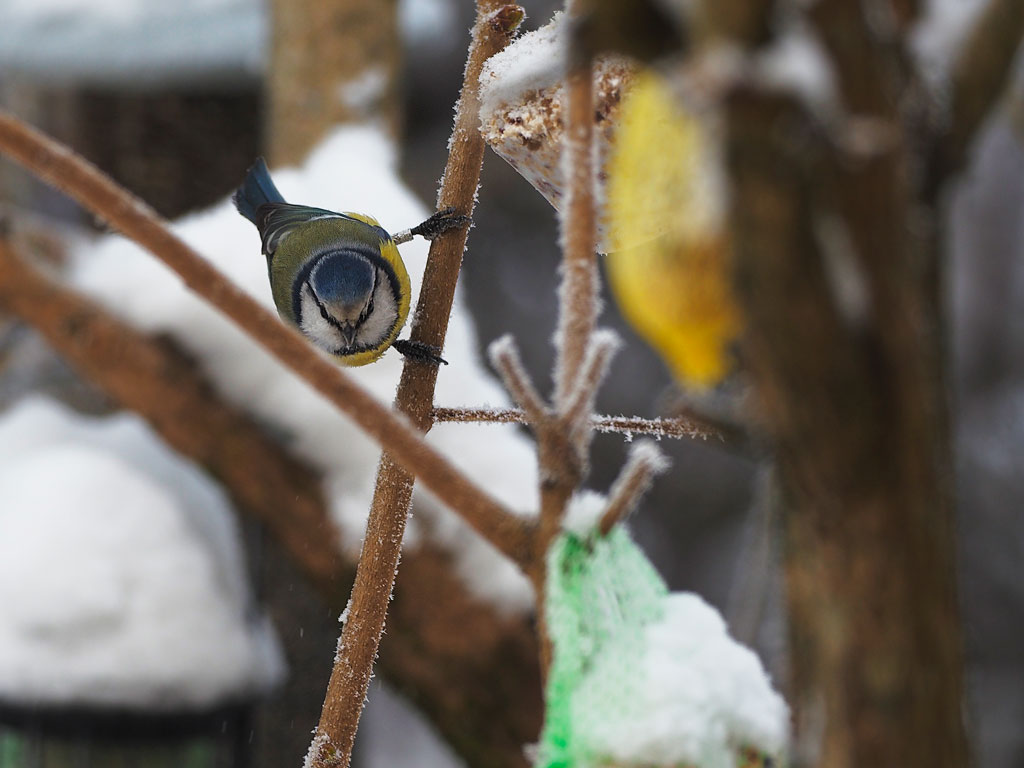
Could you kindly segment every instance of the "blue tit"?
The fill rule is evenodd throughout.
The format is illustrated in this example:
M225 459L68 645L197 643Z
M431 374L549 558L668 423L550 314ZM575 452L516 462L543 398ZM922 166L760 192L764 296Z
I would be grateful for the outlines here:
M332 354L345 366L361 366L378 360L391 345L406 356L425 361L444 362L434 348L407 340L396 340L409 315L411 290L409 276L397 246L417 235L430 239L449 230L468 224L468 217L456 215L452 209L440 211L415 228L391 235L368 215L345 213L286 203L273 182L262 157L250 169L232 199L238 211L258 228L267 262L273 299L281 318L298 329L318 347Z

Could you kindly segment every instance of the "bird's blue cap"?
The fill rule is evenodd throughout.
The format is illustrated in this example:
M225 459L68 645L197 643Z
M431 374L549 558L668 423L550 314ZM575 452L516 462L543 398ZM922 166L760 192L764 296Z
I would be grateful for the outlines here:
M321 258L310 274L310 283L314 291L321 301L346 305L362 302L374 287L374 267L363 255L349 251L336 251Z

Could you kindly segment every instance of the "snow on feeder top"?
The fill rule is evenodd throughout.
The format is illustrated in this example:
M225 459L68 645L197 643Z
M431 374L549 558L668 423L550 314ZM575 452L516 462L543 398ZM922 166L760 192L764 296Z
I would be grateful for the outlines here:
M94 418L82 416L41 397L22 402L0 418L0 606L0 700L5 708L76 708L178 713L209 709L249 699L273 686L283 676L283 659L269 622L256 610L248 587L235 523L223 493L194 467L172 453L134 415Z
M561 210L565 191L562 144L567 108L564 91L566 65L568 20L564 13L558 11L548 25L525 35L486 62L480 77L481 115L481 132L487 144L535 187L555 209ZM618 116L620 100L634 77L635 66L622 56L601 56L594 65L594 111L598 183L603 186L606 175L604 169Z

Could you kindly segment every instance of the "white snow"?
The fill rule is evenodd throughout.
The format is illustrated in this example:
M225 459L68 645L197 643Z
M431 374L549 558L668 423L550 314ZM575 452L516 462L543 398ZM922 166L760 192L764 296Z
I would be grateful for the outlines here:
M581 489L570 498L562 524L562 528L581 537L589 535L597 526L607 506L607 499L605 495L588 489Z
M388 76L386 71L383 67L375 66L364 70L357 76L351 80L342 84L338 91L339 100L348 108L366 113L382 98L386 90L388 82Z
M772 755L785 750L788 730L788 707L772 687L756 654L730 638L720 614L697 595L690 593L672 593L663 599L664 615L644 628L641 670L637 678L623 681L621 648L612 643L600 652L575 697L574 721L581 739L597 753L623 765L698 765L702 768L733 768L736 748L752 744ZM621 717L608 718L603 711L610 694L625 703ZM624 682L626 687L617 691L606 690L609 681ZM595 712L586 710L594 702Z
M256 612L247 585L236 524L221 489L170 450L134 415L94 418L81 416L43 397L23 401L0 417L0 636L0 698L23 703L137 706L156 709L207 706L259 692L275 684L283 674L283 658L268 621Z
M398 0L398 21L403 40L408 44L429 47L441 45L445 38L449 38L456 33L457 16L453 0Z
M926 75L935 80L942 78L948 71L965 37L972 27L978 14L987 4L986 0L926 0L923 13L911 31L910 44Z
M561 32L565 23L565 13L556 12L551 22L537 30L524 34L512 45L486 60L480 78L481 115L493 114L502 104L514 105L521 102L523 95L552 85L564 77L566 62L565 35Z
M755 54L749 65L750 70L759 81L772 87L792 91L804 99L808 105L818 110L829 110L837 104L836 77L829 57L814 33L800 17L793 17L785 20L776 40L762 52Z
M126 240L112 235L73 254L72 282L142 330L170 333L198 358L221 393L290 437L293 449L325 473L324 490L340 534L338 543L354 555L360 547L375 479L379 448L346 418L192 293L161 263ZM394 146L376 130L368 127L345 127L326 140L302 168L274 169L274 179L287 200L339 210L369 213L392 233L423 221L430 213L397 178ZM458 424L437 424L427 439L507 506L519 511L536 510L537 467L532 444L511 425L476 427ZM425 535L451 550L470 590L511 611L525 610L533 603L527 580L507 561L427 493L417 490L415 513L407 530L407 543ZM226 201L174 224L175 231L265 306L273 306L257 231ZM508 406L507 396L479 359L469 316L457 294L444 353L451 364L439 370L436 399L439 405ZM383 402L391 403L401 370L401 356L392 349L378 363L345 370ZM417 239L400 247L412 280L415 305L427 250L427 242Z

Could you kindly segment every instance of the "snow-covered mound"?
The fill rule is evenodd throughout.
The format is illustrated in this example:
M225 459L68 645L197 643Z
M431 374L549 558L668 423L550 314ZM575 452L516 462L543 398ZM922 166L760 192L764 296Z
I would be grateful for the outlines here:
M211 706L266 690L283 676L283 659L269 622L256 611L248 589L237 529L225 496L209 478L165 447L143 422L133 414L101 419L81 416L48 399L24 400L0 418L0 639L0 699L43 705L83 704L161 709Z

